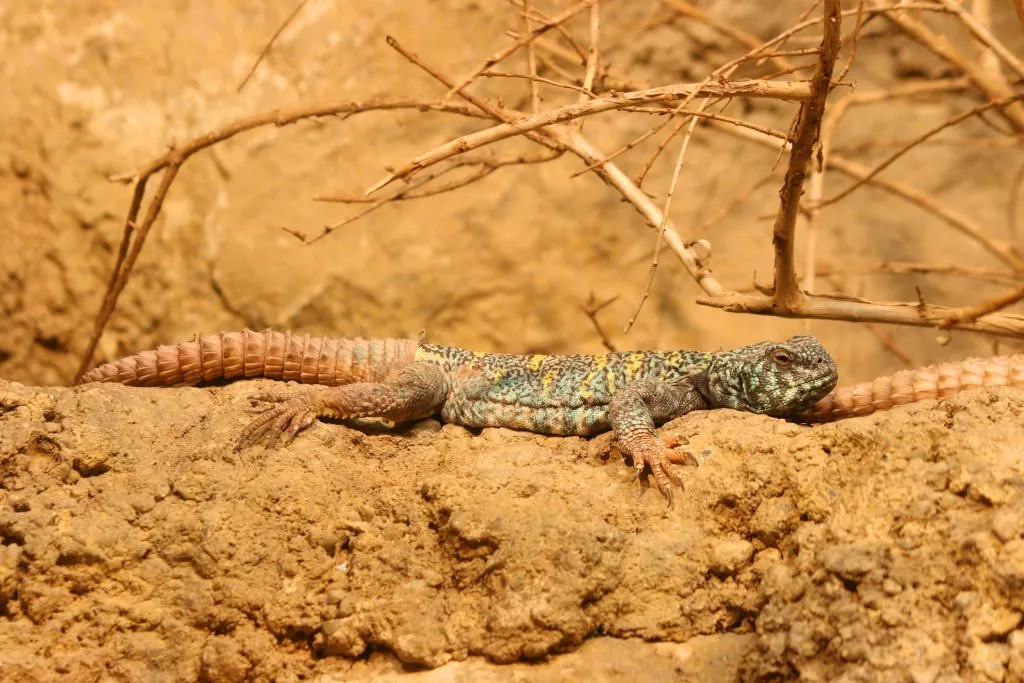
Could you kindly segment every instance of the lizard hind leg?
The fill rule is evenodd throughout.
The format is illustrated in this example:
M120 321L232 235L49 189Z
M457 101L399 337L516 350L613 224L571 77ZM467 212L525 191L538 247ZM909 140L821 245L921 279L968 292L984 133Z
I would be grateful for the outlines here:
M447 398L450 388L450 380L445 370L436 364L424 362L414 362L402 369L397 375L379 383L360 382L323 389L285 400L262 413L244 428L234 448L236 451L263 442L269 447L284 446L291 442L299 432L321 417L344 419L367 417L380 417L397 422L419 419L436 413Z

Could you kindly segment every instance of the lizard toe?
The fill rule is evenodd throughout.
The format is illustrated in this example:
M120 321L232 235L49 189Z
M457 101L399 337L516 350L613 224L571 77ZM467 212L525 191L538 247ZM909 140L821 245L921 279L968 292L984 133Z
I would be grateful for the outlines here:
M305 406L290 410L287 414L277 434L276 442L280 446L286 446L292 442L300 431L311 425L317 419L317 412Z
M635 456L634 475L633 480L636 481L644 470L649 468L651 478L655 486L667 500L670 507L674 505L673 489L677 487L681 490L685 490L684 481L679 465L697 463L692 455L684 451L674 451L662 446L658 448L647 449Z
M257 418L248 424L242 431L235 445L234 450L239 451L245 448L255 445L260 442L267 432L276 416L272 410L269 410L264 412Z
M270 404L270 407L288 400L294 398L294 394L290 394L286 392L268 390L264 390L253 394L248 397L251 404L265 403Z
M264 440L269 448L284 447L291 443L299 432L313 423L318 417L320 410L319 404L308 397L297 397L276 406L262 415L252 424L255 429L253 435L256 440Z
M319 403L307 396L295 397L285 397L270 395L276 403L266 408L248 425L243 429L235 447L236 451L263 442L267 448L283 447L289 444L301 430L313 423L318 416L320 409Z
M699 463L695 456L688 450L680 448L669 448L664 456L666 461L677 465L694 466L699 466Z

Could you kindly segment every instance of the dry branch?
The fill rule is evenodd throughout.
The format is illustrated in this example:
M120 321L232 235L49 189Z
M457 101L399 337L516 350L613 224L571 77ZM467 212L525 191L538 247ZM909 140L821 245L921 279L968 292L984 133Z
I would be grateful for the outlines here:
M841 10L839 0L816 3L795 25L764 41L704 13L686 0L659 1L749 48L748 52L711 71L703 82L649 87L604 66L600 44L602 29L598 0L583 0L551 18L527 0L510 0L522 17L525 32L459 80L443 75L389 37L391 46L447 88L445 100L381 99L273 111L233 122L180 145L118 180L132 184L133 189L115 265L78 376L88 367L98 342L180 168L195 153L259 126L286 125L308 118L347 117L361 112L412 109L479 118L494 125L445 143L414 158L371 187L367 195L400 178L411 178L409 184L382 197L341 199L364 206L364 214L386 203L454 190L512 163L543 163L568 150L637 209L657 235L655 254L664 239L705 294L698 302L734 311L813 319L823 318L975 330L1003 336L1024 336L1024 318L997 311L1024 297L1019 278L1024 271L1024 258L1012 244L989 236L978 222L947 207L932 196L898 182L875 177L886 165L937 131L918 139L874 169L826 152L833 125L849 101L840 101L833 121L822 119L839 49L844 42L855 49L861 24L880 14L961 73L984 98L985 103L945 125L994 108L1010 123L1016 136L1024 132L1024 94L1014 90L1000 71L996 57L1019 78L1024 77L1024 63L991 35L983 6L971 15L956 1L886 3L868 0L851 10ZM975 307L951 308L923 303L885 303L838 297L806 296L797 288L793 246L807 172L819 140L821 167L837 169L856 179L855 184L836 197L815 204L809 215L868 183L929 211L979 244L1013 271L1002 276L1017 287ZM688 136L683 143L663 209L611 159L643 142L664 125L675 124L661 148L688 124L692 133L699 120L774 148L790 154L773 231L776 282L770 294L743 294L726 289L709 271L710 250L701 256L668 215ZM584 117L612 111L670 114L663 123L607 156L581 133ZM710 99L727 103L738 97L781 100L801 105L789 136L765 126L704 110ZM530 111L525 112L473 95L472 85L479 76L523 78L528 81ZM978 64L967 59L911 12L936 12L957 18L981 46ZM771 61L786 74L802 69L785 58L816 54L810 81L778 80L774 76L728 81L737 65ZM522 136L547 149L542 154L501 160L466 155L471 151L514 136ZM580 93L577 102L543 111L539 88L543 84ZM589 49L584 50L563 23L590 8ZM489 68L525 46L527 57L526 74L488 72ZM823 22L819 48L786 47L787 42ZM845 40L841 34L840 18L857 15L857 28ZM144 204L147 181L159 172L163 174L154 195ZM431 182L460 167L470 172L446 183ZM812 199L820 199L824 179L819 173L812 184ZM695 97L706 98L702 106L687 110L686 104ZM813 248L808 256L808 272L815 273ZM945 87L930 83L920 89L934 92ZM551 69L547 76L537 75L539 63ZM1024 2L1014 2L1024 22ZM350 219L324 229L319 238ZM447 101L457 93L466 103ZM282 27L306 4L303 0ZM821 4L821 17L809 16ZM272 37L259 59L271 48Z
M482 72L499 63L520 48L528 44L551 29L563 23L585 9L595 4L600 0L584 0L549 21L534 29L527 35L519 39L512 45L499 51L486 60L483 64L451 87L443 100L446 101L456 94L461 94L462 90L476 79Z
M975 64L959 53L945 36L936 33L919 20L912 17L906 12L890 12L883 13L885 17L923 46L946 61L968 77L984 94L986 100L997 101L1010 97L1013 93L1006 81ZM1013 127L1016 133L1024 133L1024 108L1018 103L1015 103L997 110ZM880 0L874 0L873 9L881 8Z
M818 203L817 209L839 201L847 196L865 182L884 170L914 147L942 131L967 119L980 114L991 109L1002 110L1024 98L1024 93L1017 93L973 108L955 116L926 132L895 152L869 172L867 176L834 196Z
M669 102L696 94L717 98L741 96L803 102L811 93L807 84L798 83L745 80L723 84L709 83L699 87L691 84L673 85L633 92L602 97L534 115L526 115L519 113L514 123L505 123L458 138L419 155L368 188L366 194L371 194L394 181L408 176L446 158L534 130L582 117L652 102Z
M983 227L974 220L946 205L932 195L900 182L877 177L869 177L870 169L858 163L832 153L825 160L826 166L840 171L871 186L903 199L936 216L971 239L1015 270L1021 270L1024 260L1011 243L989 236ZM764 145L777 150L782 146L779 140L750 129L720 125L713 123L716 128L729 134Z
M811 91L809 99L800 109L791 148L789 166L780 195L781 199L778 216L773 231L775 254L774 306L781 311L795 311L799 309L802 297L797 282L794 260L795 243L794 234L804 182L814 146L818 139L826 100L831 86L831 78L841 41L841 10L839 0L824 0L824 28L817 69L811 80Z
M75 376L76 381L90 366L96 347L152 227L161 210L165 197L181 166L195 153L240 134L267 125L284 126L306 119L329 117L347 117L356 114L370 111L410 109L421 111L441 111L467 116L481 116L475 108L459 103L444 103L430 100L404 99L381 99L274 110L259 115L243 118L195 138L181 145L174 146L163 155L134 171L110 178L115 181L129 183L134 187L124 225L122 240L102 304L94 322L94 328ZM149 202L145 217L140 224L138 219L149 178L162 171L163 175L158 190Z
M775 308L773 298L765 295L750 295L731 293L718 297L699 297L696 303L732 312L798 318L870 322L938 328L961 309L911 302L877 302L860 299L809 295L804 297L799 309L795 311L780 311ZM995 336L1014 337L1019 338L1024 337L1024 316L1005 314L988 314L970 322L955 322L951 328L982 332Z

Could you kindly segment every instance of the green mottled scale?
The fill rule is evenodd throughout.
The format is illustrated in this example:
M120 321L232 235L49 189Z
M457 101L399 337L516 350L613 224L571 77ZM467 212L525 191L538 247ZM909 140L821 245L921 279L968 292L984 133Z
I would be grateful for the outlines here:
M556 435L589 435L610 429L609 407L614 394L637 380L651 380L678 383L704 371L711 358L711 354L685 351L643 351L588 355L525 355L480 353L442 345L421 344L414 360L439 364L453 377L453 389L441 411L442 420L472 427L500 426Z

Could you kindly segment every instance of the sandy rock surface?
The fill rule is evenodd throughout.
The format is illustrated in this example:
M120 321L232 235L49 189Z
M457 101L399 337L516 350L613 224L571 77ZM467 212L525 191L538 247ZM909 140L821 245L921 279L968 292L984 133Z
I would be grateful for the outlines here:
M476 432L427 420L392 432L379 425L318 424L287 449L231 451L232 440L251 413L252 382L217 388L146 390L103 385L45 391L4 382L0 396L0 668L12 680L42 680L59 673L84 678L241 680L398 675L397 664L441 670L412 676L512 680L522 670L553 681L588 670L606 680L630 680L642 670L661 680L758 679L800 674L805 680L1015 680L1024 674L1024 394L1011 390L982 391L813 429L731 410L697 414L667 424L662 434L688 440L703 462L686 473L687 490L670 510L655 491L629 483L630 471L609 438L551 438L499 429ZM492 668L484 663L519 663L520 669Z

